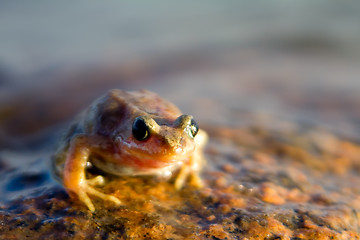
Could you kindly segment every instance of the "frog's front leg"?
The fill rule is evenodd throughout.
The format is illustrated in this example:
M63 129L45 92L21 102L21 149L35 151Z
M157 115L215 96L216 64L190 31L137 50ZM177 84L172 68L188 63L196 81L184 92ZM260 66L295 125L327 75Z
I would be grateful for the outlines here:
M197 188L201 188L204 186L203 181L202 181L200 176L200 172L202 168L205 163L205 159L203 153L203 149L206 144L208 140L208 136L206 132L200 129L194 140L196 145L196 148L193 154L190 158L188 162L183 165L182 166L179 173L176 178L175 181L175 188L177 189L181 189L185 182L188 177L190 177L190 185L191 185Z
M121 204L120 200L113 196L102 193L93 188L94 185L98 185L103 183L103 179L101 175L92 179L86 179L85 168L90 154L98 148L101 142L98 141L95 136L81 135L76 135L71 141L70 148L68 152L64 168L64 180L64 185L71 193L76 194L81 201L85 203L89 210L94 211L95 209L93 204L88 195L89 194L96 196L105 200L111 201L117 204Z

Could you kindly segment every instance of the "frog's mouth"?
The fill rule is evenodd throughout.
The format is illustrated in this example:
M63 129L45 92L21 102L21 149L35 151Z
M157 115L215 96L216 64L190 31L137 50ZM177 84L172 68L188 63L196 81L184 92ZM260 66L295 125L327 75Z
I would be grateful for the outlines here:
M109 172L113 172L117 175L144 175L153 174L157 175L174 170L184 163L188 162L190 158L193 154L195 149L195 142L188 136L186 132L180 130L176 131L173 129L167 131L164 126L165 132L156 134L147 138L147 139L139 141L132 136L126 139L118 135L115 141L117 150L116 156L106 160L111 163L105 162L93 163L100 166L99 168L109 170ZM168 140L165 136L171 136ZM177 141L169 141L173 139Z
M133 149L129 150L128 149L124 149L121 155L120 159L118 159L123 165L135 167L141 169L159 169L175 165L180 165L184 162L187 162L190 156L191 155L180 151L174 152L151 152L137 151L137 149Z
M127 158L121 159L121 162L113 162L105 161L104 159L96 157L92 158L91 162L98 168L108 173L115 175L122 176L126 175L129 176L150 175L154 175L166 177L170 177L173 171L177 170L182 164L188 161L188 159L185 159L182 161L177 160L169 162L167 165L157 159L136 159L133 155L131 158Z
M119 137L116 144L117 144L119 156L119 162L124 162L122 161L133 163L140 166L148 166L152 168L161 168L167 166L172 165L179 161L182 162L187 160L193 153L195 149L195 145L194 142L186 137L176 137L180 139L176 144L167 142L163 139L158 137L151 137L145 141L140 142L135 140L132 138L128 139L127 141Z

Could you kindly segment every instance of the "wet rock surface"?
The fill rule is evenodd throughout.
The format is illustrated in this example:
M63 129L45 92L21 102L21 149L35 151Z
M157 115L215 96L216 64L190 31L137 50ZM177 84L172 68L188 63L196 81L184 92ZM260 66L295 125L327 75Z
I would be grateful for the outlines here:
M359 170L360 145L354 141L342 139L323 130L314 128L278 131L257 127L246 127L204 126L210 135L210 142L206 150L208 163L202 174L206 186L199 191L188 186L177 192L171 182L160 179L133 177L108 177L106 186L101 191L113 194L123 202L123 206L115 206L111 203L93 198L97 210L93 214L80 202L74 198L70 198L61 186L54 186L45 188L3 204L0 209L0 239L24 239L29 237L39 239L59 238L72 239L199 239L359 239L360 181ZM36 183L42 185L45 177L40 174L22 175L28 184ZM20 187L24 179L14 179L10 181L17 182L14 187Z

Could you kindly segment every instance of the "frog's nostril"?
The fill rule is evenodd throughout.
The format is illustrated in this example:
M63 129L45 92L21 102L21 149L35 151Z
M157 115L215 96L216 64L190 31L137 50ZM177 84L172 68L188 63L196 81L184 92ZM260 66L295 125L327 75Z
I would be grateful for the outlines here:
M166 144L170 147L172 148L176 147L175 148L179 145L179 140L177 139L175 138L177 137L171 136L166 136L164 139Z

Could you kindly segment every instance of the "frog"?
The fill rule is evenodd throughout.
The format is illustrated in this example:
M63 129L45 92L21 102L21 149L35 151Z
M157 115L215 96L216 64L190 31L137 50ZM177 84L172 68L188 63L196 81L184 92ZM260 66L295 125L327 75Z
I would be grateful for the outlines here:
M62 184L69 194L84 203L91 212L96 211L91 197L96 197L120 206L123 202L113 195L101 192L100 187L106 184L105 178L109 176L121 177L126 176L136 177L147 176L154 176L166 179L173 179L174 188L179 191L186 183L197 188L202 188L204 184L200 175L206 161L204 155L204 148L208 139L207 133L199 127L193 116L183 114L177 106L149 90L128 91L117 89L112 89L96 100L76 118L65 133L52 159L52 168L53 176ZM93 167L101 171L97 176L89 178L88 170Z

